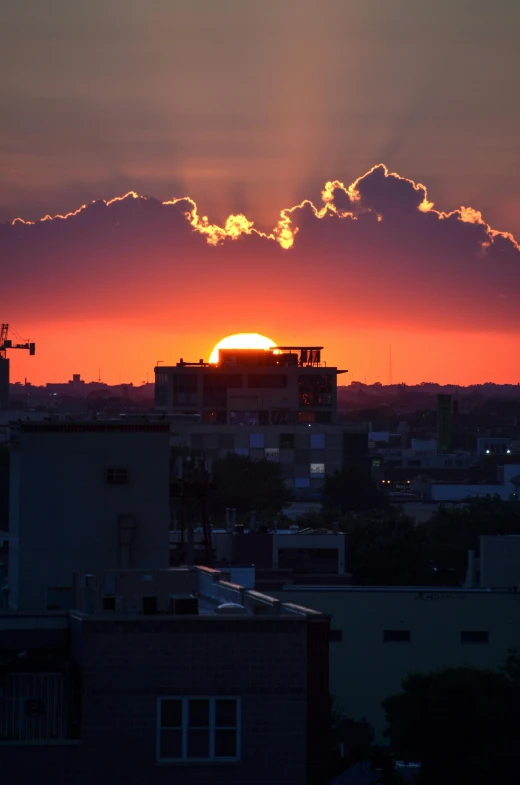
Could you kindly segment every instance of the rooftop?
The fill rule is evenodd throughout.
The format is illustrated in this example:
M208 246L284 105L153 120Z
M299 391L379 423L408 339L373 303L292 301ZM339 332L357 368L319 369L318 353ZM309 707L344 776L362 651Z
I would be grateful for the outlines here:
M290 367L311 368L318 368L326 366L321 357L323 346L278 346L265 349L219 349L218 363L205 362L202 358L195 362L185 361L182 357L175 366L162 365L155 368L156 374L171 367L184 368L195 368L216 369L233 366L239 367L248 366Z
M301 619L322 615L313 610L279 600L251 589L224 580L221 570L198 566L194 567L179 567L147 571L139 569L119 569L80 573L75 576L75 611L90 617L128 618L167 617L174 619L189 616L208 617L230 617L255 618L261 616Z

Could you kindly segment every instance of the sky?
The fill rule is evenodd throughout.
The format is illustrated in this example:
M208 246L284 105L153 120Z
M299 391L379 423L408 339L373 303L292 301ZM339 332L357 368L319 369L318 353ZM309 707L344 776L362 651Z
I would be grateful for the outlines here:
M515 0L320 0L147 0L45 0L3 0L0 13L0 320L37 343L37 355L11 351L11 379L39 383L67 380L74 373L112 383L152 381L155 362L207 358L215 344L228 333L259 332L282 344L319 343L329 364L350 370L343 380L470 383L519 381L517 296L520 271L520 102L518 89L520 4Z

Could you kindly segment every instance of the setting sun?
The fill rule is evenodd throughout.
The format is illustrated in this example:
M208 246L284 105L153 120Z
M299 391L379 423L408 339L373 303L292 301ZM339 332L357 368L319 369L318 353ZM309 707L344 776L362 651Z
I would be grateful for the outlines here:
M228 336L222 339L214 348L211 354L209 363L217 363L219 356L219 349L268 349L277 345L270 339L257 333L241 333Z

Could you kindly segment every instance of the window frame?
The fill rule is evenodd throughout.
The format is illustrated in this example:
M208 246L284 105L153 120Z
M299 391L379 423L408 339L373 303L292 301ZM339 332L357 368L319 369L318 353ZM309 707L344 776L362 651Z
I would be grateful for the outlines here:
M113 466L105 468L105 483L111 485L119 485L128 484L130 481L130 471L128 467L120 466Z
M176 695L163 695L157 697L156 750L156 759L159 764L181 765L190 764L194 765L221 764L229 765L239 763L241 759L241 697L234 695L217 695L213 696L199 695L180 696ZM209 757L188 757L189 705L190 700L205 701L209 702ZM169 729L161 725L161 711L163 701L181 701L182 705L181 710L182 758L161 757L161 731ZM236 755L232 757L215 756L215 738L217 730L234 730L236 735ZM234 701L236 709L235 726L216 726L216 704L218 700Z

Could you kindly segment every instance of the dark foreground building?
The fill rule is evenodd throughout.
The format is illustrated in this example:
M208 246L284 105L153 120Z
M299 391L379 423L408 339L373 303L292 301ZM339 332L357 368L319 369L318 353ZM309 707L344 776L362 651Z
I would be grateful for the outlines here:
M2 783L14 785L132 785L172 783L238 785L320 785L326 782L329 701L328 670L329 617L223 581L218 571L205 568L182 568L156 571L120 570L75 575L76 611L32 613L0 612L0 760Z

